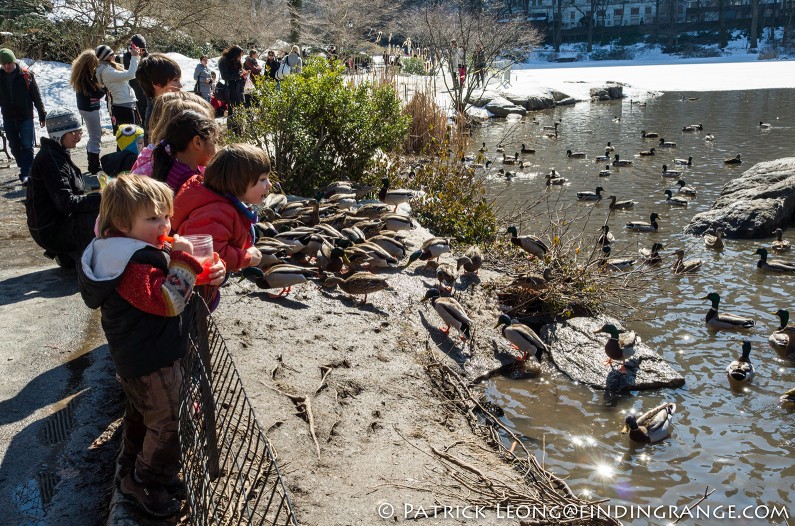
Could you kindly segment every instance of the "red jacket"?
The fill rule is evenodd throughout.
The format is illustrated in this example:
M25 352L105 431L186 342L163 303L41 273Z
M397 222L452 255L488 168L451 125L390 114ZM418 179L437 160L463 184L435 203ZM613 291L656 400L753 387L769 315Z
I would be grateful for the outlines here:
M246 249L252 245L251 222L225 197L214 192L202 184L202 176L198 175L188 180L179 191L174 200L174 215L172 219L172 227L179 235L206 234L213 235L214 249L225 263L228 272L234 271L250 266L251 257Z

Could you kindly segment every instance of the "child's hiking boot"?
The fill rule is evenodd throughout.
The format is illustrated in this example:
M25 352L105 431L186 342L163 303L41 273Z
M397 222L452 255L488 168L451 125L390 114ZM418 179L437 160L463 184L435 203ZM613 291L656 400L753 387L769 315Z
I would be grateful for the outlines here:
M122 480L119 489L124 496L136 502L142 510L153 517L162 518L170 517L179 512L181 505L163 486L154 483L146 484L139 482L135 479L135 471L131 470Z

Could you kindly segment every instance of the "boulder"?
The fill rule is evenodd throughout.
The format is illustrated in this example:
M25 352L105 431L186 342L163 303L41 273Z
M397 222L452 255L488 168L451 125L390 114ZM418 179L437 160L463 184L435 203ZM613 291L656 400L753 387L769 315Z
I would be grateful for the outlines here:
M598 88L590 88L590 95L591 99L595 99L603 101L609 100L622 99L623 97L623 84L614 82L608 82L606 86Z
M559 369L574 380L588 385L594 388L614 392L682 387L685 382L683 377L674 371L670 365L658 354L641 342L636 344L634 356L626 362L627 373L618 372L621 364L605 365L606 355L604 349L607 338L606 334L595 334L594 330L599 328L605 323L611 323L622 329L621 325L617 320L604 316L595 318L583 317L572 318L562 323L547 324L542 327L539 335L548 345L551 359Z
M492 91L472 91L467 100L468 103L478 107L483 107L492 101L497 95Z
M770 237L775 229L785 227L795 219L795 156L756 164L739 177L728 182L710 210L695 215L685 229L685 233L700 235L711 228L722 227L727 237L744 238L757 238Z
M498 96L493 98L489 103L485 105L486 109L497 117L505 117L510 114L514 113L522 115L525 115L527 110L520 106L518 106L506 99Z
M534 111L546 109L554 107L555 103L554 99L550 96L539 96L528 96L524 106L528 111Z
M591 88L589 93L592 100L593 99L603 101L611 100L609 92L607 88Z
M567 97L556 102L556 106L572 105L576 103L578 101L572 97Z

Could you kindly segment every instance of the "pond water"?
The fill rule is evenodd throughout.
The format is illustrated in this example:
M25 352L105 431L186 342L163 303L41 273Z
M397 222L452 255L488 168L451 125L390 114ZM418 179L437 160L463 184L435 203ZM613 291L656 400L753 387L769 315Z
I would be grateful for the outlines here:
M518 381L499 379L489 386L488 396L505 409L507 421L527 439L542 464L567 481L574 492L592 499L609 498L612 506L685 506L698 500L707 487L717 490L700 506L786 506L789 518L738 519L737 524L795 524L795 506L790 504L795 482L795 410L779 405L778 396L795 385L795 360L782 357L766 341L779 324L775 311L784 307L795 315L795 276L766 275L756 270L755 250L773 240L727 240L723 252L706 251L701 239L680 233L694 214L709 209L725 183L759 162L795 155L795 89L667 94L647 100L644 108L627 100L560 107L535 114L540 126L528 115L524 123L496 120L473 132L474 149L485 141L494 164L487 173L489 191L506 210L533 201L550 191L557 206L593 207L586 230L596 232L607 217L608 203L578 204L574 193L603 185L607 194L636 201L635 209L614 214L609 223L617 239L614 252L637 256L637 248L657 241L665 245L666 265L674 248L687 249L687 257L705 261L698 273L666 278L640 298L642 308L621 319L687 379L681 389L636 392L616 397L576 384L560 372L547 373L540 379ZM703 321L710 303L700 299L713 290L721 293L721 310L753 317L758 325L748 333L757 375L745 392L731 389L724 368L739 355L743 334L708 331ZM627 411L643 412L667 400L678 405L671 437L655 445L634 445L620 432ZM682 168L686 182L699 192L686 209L667 206L663 190L676 187L676 179L661 178L662 164L693 156L693 165ZM524 142L538 152L520 156L527 164L511 182L495 174L502 156L493 152L500 142L510 156ZM615 169L609 178L596 175L607 164L594 162L609 140L623 159L635 161L632 167ZM622 227L627 220L648 220L652 211L660 214L658 233L632 234ZM548 190L543 176L554 168L570 181L565 187ZM675 149L660 149L657 140L642 139L641 129L678 143ZM671 518L627 518L625 524L669 524ZM561 120L558 139L545 138L541 127ZM520 233L544 233L549 225L522 223ZM719 524L727 519L683 519L684 524ZM683 125L704 123L701 133L682 133ZM723 159L742 154L742 166L724 165ZM588 159L567 159L568 150L587 152ZM657 146L655 156L639 157L638 152ZM789 228L784 237L795 244L795 231ZM770 131L760 130L759 120L774 125ZM795 255L784 253L777 258L794 261ZM714 142L704 141L707 133L715 135ZM766 516L764 507L750 512Z

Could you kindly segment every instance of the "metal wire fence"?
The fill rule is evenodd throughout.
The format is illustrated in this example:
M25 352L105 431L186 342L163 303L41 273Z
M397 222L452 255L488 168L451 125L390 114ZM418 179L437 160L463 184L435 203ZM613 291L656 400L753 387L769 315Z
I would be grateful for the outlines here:
M273 452L257 420L225 343L200 294L195 294L184 316L188 349L183 364L184 379L180 402L179 434L190 521L194 526L225 525L286 525L297 526L297 521Z

